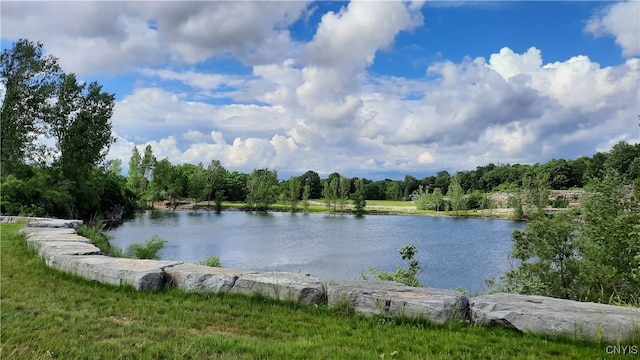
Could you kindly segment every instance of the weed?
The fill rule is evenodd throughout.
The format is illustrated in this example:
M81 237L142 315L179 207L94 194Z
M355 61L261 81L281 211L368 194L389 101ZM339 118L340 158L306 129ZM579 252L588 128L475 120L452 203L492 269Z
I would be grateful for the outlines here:
M77 234L84 237L88 239L106 255L116 257L121 257L124 255L121 249L114 247L110 244L110 240L114 237L105 230L105 225L93 222L88 225L83 225L79 228L75 230Z
M215 255L209 255L205 260L200 262L199 264L212 267L221 267L221 262L219 257Z
M127 249L126 253L127 257L139 259L159 259L158 252L163 248L167 241L163 239L158 236L158 235L154 235L143 244L135 243L130 245Z
M369 267L372 276L380 280L393 281L401 283L409 286L418 287L422 287L425 285L419 281L417 276L421 267L418 261L414 258L417 252L415 245L407 245L398 250L401 255L403 260L407 260L409 264L406 270L400 267L399 266L395 272L385 272L377 270L374 266ZM361 276L365 281L368 277L362 273Z
M355 317L357 314L355 303L355 301L347 297L343 297L338 299L336 303L332 306L332 310L333 310L335 314L347 317Z

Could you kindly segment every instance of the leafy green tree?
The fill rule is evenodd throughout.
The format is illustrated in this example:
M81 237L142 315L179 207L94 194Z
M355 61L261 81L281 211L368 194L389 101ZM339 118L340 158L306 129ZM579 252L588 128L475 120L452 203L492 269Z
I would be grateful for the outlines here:
M299 177L292 176L289 181L288 194L288 199L290 207L290 210L292 213L296 211L298 204L298 202L300 195L302 183Z
M143 171L143 176L148 179L151 175L154 167L157 161L157 160L153 154L153 150L151 145L147 144L145 147L144 155L142 159L141 164Z
M584 174L584 180L587 181L591 179L597 178L601 179L604 173L605 165L607 163L607 159L609 155L608 153L596 152L588 162L587 167Z
M595 179L586 186L582 207L584 225L581 230L580 237L580 249L583 260L581 264L581 282L583 286L583 297L589 300L602 302L610 300L601 296L612 297L621 302L626 303L637 302L640 291L640 279L634 276L640 266L637 259L640 254L640 201L634 195L630 187L626 185L625 176L610 169L605 172L602 179Z
M348 201L351 187L351 182L349 178L341 176L339 179L338 201L341 213L342 212L343 212L345 208Z
M395 181L388 181L387 184L385 192L385 198L388 200L393 200L397 201L402 199L403 195L403 192L401 182Z
M42 43L35 43L25 39L20 39L10 48L3 50L0 59L0 81L5 89L0 112L0 166L4 175L12 173L27 160L34 157L38 151L33 145L38 135L43 134L44 120L50 109L50 101L54 98L61 71L56 58L50 55L44 56Z
M620 141L612 147L612 148L603 164L605 168L612 169L619 173L624 175L626 179L630 180L634 179L629 175L632 175L631 166L636 159L640 158L640 147L636 148L635 146L622 141Z
M306 185L309 185L310 191L310 199L319 199L323 196L322 194L323 188L320 177L317 172L309 170L300 177L303 187Z
M408 199L411 194L419 188L420 184L420 182L414 177L410 175L405 175L404 184L404 190L403 195L405 199Z
M159 200L164 200L168 198L174 199L175 194L173 190L175 190L173 185L176 175L174 165L166 158L157 162L157 163L152 174L151 187L154 199Z
M63 218L70 218L73 214L73 206L74 200L69 191L69 186L68 182L59 182L54 180L47 170L36 168L27 179L20 179L12 174L7 175L3 180L1 184L0 199L0 209L3 214L11 215L32 216L53 216Z
M120 159L112 159L107 162L107 171L109 174L118 175L122 175L122 160Z
M514 230L512 235L513 243L512 256L520 261L520 266L516 269L506 272L505 283L509 291L527 294L535 294L563 298L576 298L575 284L578 274L577 230L576 214L572 212L562 212L552 216L548 216L543 213L536 213L528 223L523 231Z
M122 174L117 165L120 161L115 159L109 168L104 169L94 168L92 175L94 186L91 191L95 191L102 190L99 194L99 208L102 218L107 221L113 223L117 223L133 211L135 204L135 197L128 189L126 185L126 179ZM87 214L93 215L94 209L87 209Z
M226 198L223 190L217 190L214 197L215 209L216 213L220 213L222 209L222 206L223 202Z
M364 213L366 205L365 194L366 194L365 185L363 179L357 179L355 185L356 189L353 201L354 209L355 214L360 215Z
M563 159L553 159L542 166L542 172L548 181L547 185L549 189L561 190L568 189L577 182L572 173L569 163Z
M435 181L434 186L437 188L444 189L448 189L451 177L449 173L448 172L443 170L443 171L438 172Z
M435 211L444 211L446 203L445 204L444 196L440 188L439 187L434 189L433 193L431 195L431 200L434 205L435 209Z
M143 176L142 188L145 193L148 189L148 184L151 178L152 173L154 167L157 162L157 160L153 154L152 146L148 143L145 148L144 155L142 158L141 162L142 178Z
M464 192L460 184L458 176L452 177L450 183L449 188L447 193L451 202L453 211L460 212L458 211L463 211L467 209L466 198L465 200Z
M193 170L188 176L188 187L189 197L193 198L194 205L194 209L197 209L197 201L205 197L207 192L208 179L208 175L201 162Z
M519 267L508 272L503 279L503 290L531 294L536 294L595 302L637 304L640 291L640 280L638 273L640 266L640 203L626 183L624 176L611 169L603 173L602 179L592 178L586 188L582 207L579 212L571 210L547 216L542 210L530 213L530 220L523 231L513 231L513 257L521 261Z
M585 183L585 176L590 159L584 156L577 159L568 161L572 178L572 180L569 185L569 188L580 188L584 187Z
M489 209L493 207L491 200L487 195L483 193L478 190L473 190L467 197L466 202L468 209Z
M144 169L142 165L142 158L136 146L134 146L132 150L132 155L129 161L128 179L127 183L129 186L138 197L140 196L143 190L144 174Z
M234 171L227 174L226 181L226 189L225 193L227 200L232 201L245 201L247 194L247 186L249 174L241 173Z
M513 218L517 220L522 220L526 219L526 215L524 210L523 201L523 196L521 192L512 195L508 197L507 202L508 207L513 209Z
M108 169L104 160L110 146L113 142L110 119L113 112L115 96L103 91L98 83L79 83L74 74L64 74L57 65L57 60L52 56L44 57L42 44L20 39L12 48L3 51L0 72L4 90L0 127L0 161L3 176L13 174L17 181L24 176L33 188L30 194L36 194L37 198L21 205L22 213L31 208L48 216L88 218L98 216L117 218L130 207L131 194L125 191L125 182L118 170ZM49 149L35 141L40 136L48 137L55 142L55 149ZM55 205L62 199L67 203L63 206ZM36 169L39 156L41 161ZM30 201L25 197L20 201Z
M221 164L220 160L212 160L208 166L207 170L208 176L208 194L207 198L208 203L212 194L216 194L220 191L223 195L228 171ZM222 205L217 203L216 203L216 208ZM220 195L215 198L220 200Z
M436 207L432 207L432 203L430 194L427 191L422 185L420 185L417 191L417 195L418 195L416 202L416 208L419 210L432 210Z
M628 170L627 174L627 178L630 179L636 179L636 180L640 179L640 156L637 156L631 163ZM639 152L640 154L640 149Z
M247 195L246 204L251 209L255 209L259 211L266 211L270 205L277 201L278 179L276 170L262 169L255 169L249 177L247 181Z
M340 176L337 177L329 178L324 182L324 189L323 194L325 203L327 207L331 209L331 212L337 212L337 206L339 195L339 182Z
M304 213L308 213L309 209L309 202L311 190L311 188L309 184L305 184L303 188L302 203Z
M364 179L366 186L366 199L373 200L384 200L386 195L385 192L386 185L383 180L377 181L372 181Z
M58 161L65 178L74 181L79 181L89 173L92 167L103 161L110 146L115 140L112 134L110 121L113 111L115 96L102 91L102 87L95 82L88 84L79 84L74 74L63 74L56 92L57 101L47 119L48 133L56 140L56 147L60 155Z
M525 217L530 217L537 212L542 212L548 203L550 190L549 189L549 173L540 172L533 176L526 176L523 180L523 204Z

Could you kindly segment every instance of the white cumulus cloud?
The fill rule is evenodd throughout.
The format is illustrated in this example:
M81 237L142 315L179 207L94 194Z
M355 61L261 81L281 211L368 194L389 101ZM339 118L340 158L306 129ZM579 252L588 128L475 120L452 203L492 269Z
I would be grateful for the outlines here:
M623 2L616 2L608 7L603 11L589 20L585 28L585 31L592 33L596 36L611 35L615 37L615 41L622 49L622 54L627 57L640 56L640 2L636 0L631 0Z

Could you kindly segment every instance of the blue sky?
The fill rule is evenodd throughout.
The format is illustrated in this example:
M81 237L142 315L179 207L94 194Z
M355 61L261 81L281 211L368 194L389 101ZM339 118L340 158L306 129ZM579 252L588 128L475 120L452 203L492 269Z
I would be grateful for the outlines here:
M205 163L218 158L227 169L248 172L255 168L275 168L283 178L313 170L325 175L335 171L347 176L403 178L406 173L420 178L444 169L453 172L491 163L535 163L557 158L571 159L610 149L617 141L640 142L640 1L611 2L574 1L430 2L367 1L363 2L207 2L44 2L4 1L0 4L2 48L9 47L18 37L42 41L47 51L59 58L64 70L88 81L96 80L118 97L112 122L117 139L108 156L128 162L132 147L151 144L158 159L167 157L174 163Z

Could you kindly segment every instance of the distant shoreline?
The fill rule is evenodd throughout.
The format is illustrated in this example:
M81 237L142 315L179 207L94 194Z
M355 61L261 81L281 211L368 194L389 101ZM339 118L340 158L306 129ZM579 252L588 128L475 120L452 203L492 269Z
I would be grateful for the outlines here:
M411 216L422 216L439 217L460 218L498 220L523 221L512 217L513 213L513 209L506 208L496 209L490 209L491 213L484 210L469 210L462 214L456 214L441 212L416 212L415 207L407 206L408 207L395 206L373 205L365 207L365 213L361 215L388 215ZM163 202L154 202L152 209L146 210L168 211L216 211L214 209L199 206L194 210L193 203L181 202L174 208L170 208ZM319 212L315 211L310 213L318 213L340 215L356 215L348 210L353 206L347 205L346 211L333 213L328 210ZM222 211L251 211L235 206L223 206ZM291 212L287 209L270 209L265 212ZM324 203L314 201L310 204L317 206L324 206ZM298 209L295 213L303 213L302 209Z

